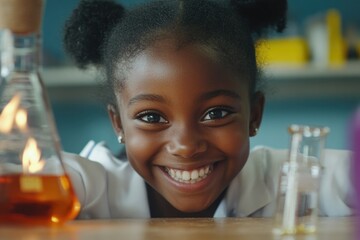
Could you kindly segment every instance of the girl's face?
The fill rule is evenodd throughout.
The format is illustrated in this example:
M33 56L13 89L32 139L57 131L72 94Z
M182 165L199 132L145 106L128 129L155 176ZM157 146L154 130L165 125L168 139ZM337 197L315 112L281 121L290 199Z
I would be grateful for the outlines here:
M167 42L151 48L140 54L131 64L125 85L120 94L117 94L120 111L120 119L112 112L110 113L113 124L118 134L124 137L128 159L136 171L159 193L173 206L177 209L184 212L199 212L209 207L228 186L244 165L248 157L249 149L249 137L260 124L262 111L263 101L258 101L252 108L250 102L248 79L237 79L205 52L192 45L177 49Z

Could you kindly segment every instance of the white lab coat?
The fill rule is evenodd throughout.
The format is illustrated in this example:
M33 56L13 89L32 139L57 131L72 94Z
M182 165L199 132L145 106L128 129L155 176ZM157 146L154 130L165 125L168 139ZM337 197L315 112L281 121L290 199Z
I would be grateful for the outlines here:
M144 180L140 177L127 161L122 161L114 157L110 151L103 143L96 144L91 140L79 155L63 153L66 170L69 174L82 207L79 217L80 219L117 218L149 218L150 214L145 184ZM248 160L244 167L231 183L225 196L215 212L214 217L269 217L274 215L280 169L280 164L287 158L287 150L278 150L265 147L256 147L251 152ZM321 181L319 197L320 205L320 215L327 216L344 216L353 214L352 194L353 190L350 174L351 163L350 159L351 153L345 150L335 150L327 149L325 153L325 167Z

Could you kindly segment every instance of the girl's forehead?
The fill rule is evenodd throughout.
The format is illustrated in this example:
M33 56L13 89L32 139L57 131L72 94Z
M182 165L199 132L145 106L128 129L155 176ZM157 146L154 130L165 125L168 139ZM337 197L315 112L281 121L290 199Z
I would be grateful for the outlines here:
M131 84L132 81L143 81L162 78L180 77L194 81L199 78L209 81L216 81L217 84L225 83L229 81L235 81L242 86L248 85L245 74L240 74L224 62L222 54L210 46L209 45L193 43L181 46L169 40L165 40L154 44L138 54L134 58L128 66L126 77L127 84Z
M167 45L165 44L161 46L157 45L147 49L136 56L131 63L127 72L124 88L121 95L128 99L132 98L134 95L147 93L190 98L196 99L200 95L206 92L211 92L219 89L224 90L231 90L247 98L249 89L247 80L231 71L215 57L214 53L203 47L203 48L196 45L189 45L178 48L173 45Z

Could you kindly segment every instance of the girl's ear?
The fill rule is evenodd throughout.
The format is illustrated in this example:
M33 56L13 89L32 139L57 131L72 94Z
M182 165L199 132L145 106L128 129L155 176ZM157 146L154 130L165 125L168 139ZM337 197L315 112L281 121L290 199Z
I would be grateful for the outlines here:
M114 130L117 136L119 136L123 137L123 130L121 120L119 113L116 108L116 107L110 104L107 106L108 114L110 119Z
M249 134L251 137L256 135L260 127L262 119L264 109L265 101L265 97L263 93L259 91L254 94L254 95L251 106L250 120L249 129Z

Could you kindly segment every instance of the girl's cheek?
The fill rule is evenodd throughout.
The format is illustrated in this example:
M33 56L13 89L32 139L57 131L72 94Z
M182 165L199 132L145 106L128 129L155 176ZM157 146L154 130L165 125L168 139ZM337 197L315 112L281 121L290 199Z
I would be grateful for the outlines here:
M150 134L144 134L140 132L135 132L127 134L132 137L126 139L126 148L128 156L130 157L135 164L145 164L150 161L151 161L152 156L156 154L159 149L159 147L160 143L158 138L156 138Z
M231 153L236 153L242 148L247 146L249 139L249 133L247 129L242 126L247 126L242 124L244 123L237 123L235 124L225 128L221 128L215 131L212 137L211 135L211 138L215 140L216 140L217 144L216 145L218 146L226 152Z

